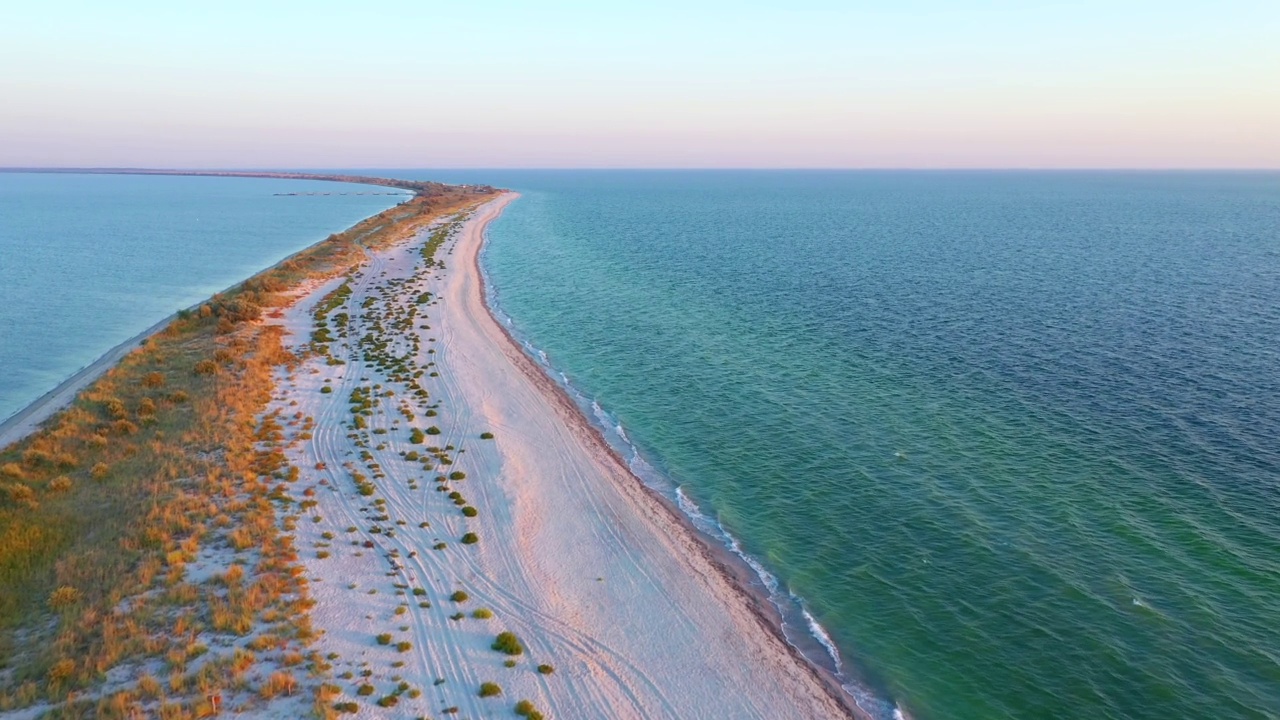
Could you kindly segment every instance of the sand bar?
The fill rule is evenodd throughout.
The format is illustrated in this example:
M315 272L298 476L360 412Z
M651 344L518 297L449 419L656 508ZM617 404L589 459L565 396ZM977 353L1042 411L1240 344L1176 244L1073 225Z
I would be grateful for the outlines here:
M350 343L342 366L313 357L282 380L276 407L315 418L312 438L292 444L291 459L304 470L302 486L314 489L311 519L298 522L297 539L317 603L312 615L322 653L337 653L333 672L354 677L338 684L351 696L360 683L372 684L376 698L402 682L423 690L419 697L400 696L394 716L437 715L455 707L458 717L508 716L516 700L526 699L552 718L843 718L852 715L836 691L780 639L750 598L722 571L713 553L620 463L580 413L514 343L486 308L477 260L485 227L516 196L509 194L481 207L439 252L448 269L421 270L420 240L375 255L352 279ZM388 352L416 350L421 366L439 374L421 379L439 415L405 419L403 395L376 398L366 431L351 431L350 393L360 387L397 387L353 346L371 321L359 308L401 307L425 291L434 294L413 322L417 339L393 338ZM425 451L408 433L431 424L441 429L424 444L455 447L450 465L426 471L402 453ZM282 318L299 347L309 336L312 308L338 281L314 290ZM512 668L489 646L501 630L515 631L527 648ZM462 470L468 478L447 484L480 512L464 517L430 476ZM350 470L374 466L375 497L359 495ZM502 696L481 698L476 689L485 681L499 684ZM466 531L479 535L476 545L457 542ZM471 617L478 607L493 611L492 619ZM470 597L460 604L449 599L460 589ZM390 645L378 645L375 636L391 634ZM543 663L555 666L551 675L535 671ZM362 712L381 712L361 702Z

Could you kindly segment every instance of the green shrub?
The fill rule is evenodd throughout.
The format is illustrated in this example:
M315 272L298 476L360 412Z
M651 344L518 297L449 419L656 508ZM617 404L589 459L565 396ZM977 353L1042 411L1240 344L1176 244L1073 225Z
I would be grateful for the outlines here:
M472 612L472 617L478 619L489 619L493 617L492 611L486 608L479 608Z
M474 544L478 542L478 536L473 532L469 532L464 534L460 540L461 544Z
M437 435L441 434L441 430L436 426L433 425L427 428L425 432L429 435Z
M491 432L484 432L479 435L480 439L493 439L495 435Z
M325 394L329 394L333 392L332 386L327 385L320 387L320 393Z
M491 682L485 682L481 684L478 695L481 697L489 697L501 695L502 691L498 684Z
M473 507L468 505L469 506L463 506L461 509L462 514L466 517L474 517L478 515L477 509Z
M422 430L415 427L411 432L410 437L410 442L414 444L422 444L425 440L425 436Z
M492 649L499 651L511 656L520 655L525 651L517 635L509 631L505 631L497 635L495 641L491 646Z
M376 640L379 645L389 645L392 638L391 634L387 633L383 633L376 636Z
M456 603L461 603L466 601L469 599L469 595L465 592L460 590L456 591L450 595L450 600Z
M407 641L402 641L396 644L396 649L400 652L405 652L409 651L412 647L411 643Z
M547 664L541 664L537 666L537 670L540 674L549 675L554 672L554 666Z
M334 710L340 713L351 714L357 713L359 709L358 703L353 702L338 702L333 705Z
M372 695L375 689L372 685L368 684L361 684L357 690L357 695L362 696L367 696Z
M461 480L466 478L466 473L462 471L453 471L447 476L451 480Z
M376 702L381 707L387 708L396 706L398 703L398 696L394 695L388 695L381 698Z

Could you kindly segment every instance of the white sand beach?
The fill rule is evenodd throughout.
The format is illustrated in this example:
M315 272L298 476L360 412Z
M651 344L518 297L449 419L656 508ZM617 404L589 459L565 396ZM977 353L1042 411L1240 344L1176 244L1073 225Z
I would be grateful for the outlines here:
M351 296L332 313L349 313L349 332L330 344L335 365L316 355L282 378L274 407L294 419L290 458L303 472L289 493L308 505L297 521L296 541L316 603L312 616L321 655L330 655L342 701L358 702L359 717L510 717L518 700L527 700L547 718L843 718L852 715L832 687L783 642L746 596L718 566L714 554L613 455L579 412L517 347L485 307L477 258L486 225L517 197L510 193L481 207L435 255L447 268L423 269L422 238L374 256L350 280ZM317 302L343 282L340 277L313 290L282 317L295 348L308 343ZM411 358L429 398L414 397L392 369L378 369L376 354ZM498 632L514 631L525 651L513 657L490 648ZM371 409L353 429L352 390L369 388ZM412 443L410 431L435 426L439 432ZM484 682L500 685L501 695L479 697ZM312 417L311 437L295 438ZM466 532L479 536L473 545L459 542ZM435 479L461 470L466 479ZM460 603L449 599L458 590L469 597ZM394 709L373 702L390 696ZM483 607L492 617L473 617Z

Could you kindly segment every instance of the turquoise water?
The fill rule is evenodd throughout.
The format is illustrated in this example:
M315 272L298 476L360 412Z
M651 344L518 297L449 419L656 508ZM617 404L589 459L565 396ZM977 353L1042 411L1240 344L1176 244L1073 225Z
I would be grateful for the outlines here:
M382 192L386 189L324 182L265 179L0 173L0 366L0 421L10 416L113 347L175 312L191 305L320 240L400 201L397 197L340 195L281 197L274 192Z
M879 715L891 716L895 702L917 718L1254 718L1280 714L1280 175L1176 173L492 173L447 174L518 188L525 194L492 228L484 261L498 304L521 336L567 381L650 482L688 497L711 532L726 531L775 578L793 639L821 656L803 611L835 642L847 684Z

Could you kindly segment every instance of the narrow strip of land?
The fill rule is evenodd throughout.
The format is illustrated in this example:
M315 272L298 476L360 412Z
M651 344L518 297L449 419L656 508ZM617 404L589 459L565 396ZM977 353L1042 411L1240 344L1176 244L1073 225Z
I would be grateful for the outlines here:
M486 185L464 186L451 186L431 181L416 181L400 179L338 173L315 173L261 170L201 170L150 168L65 168L12 167L0 169L2 173L139 175L209 177L224 177L307 180L361 184L398 188L421 193L437 192L447 188L452 189L464 188L476 194L485 194L493 192L493 187Z
M486 308L477 258L486 225L515 197L507 195L478 209L470 221L445 236L435 262L422 263L421 242L378 252L341 287L322 286L282 318L299 350L313 341L311 320L321 315L326 349L289 374L274 405L280 413L305 419L309 439L291 444L290 460L304 471L299 487L311 488L310 520L298 523L297 538L316 603L312 622L324 633L318 649L333 656L343 694L358 703L361 691L396 704L405 716L503 716L520 699L552 718L844 718L851 714L830 687L777 636L698 539L618 461L578 411L513 342ZM513 656L492 647L501 632L513 632L523 651ZM421 693L395 692L399 682Z

